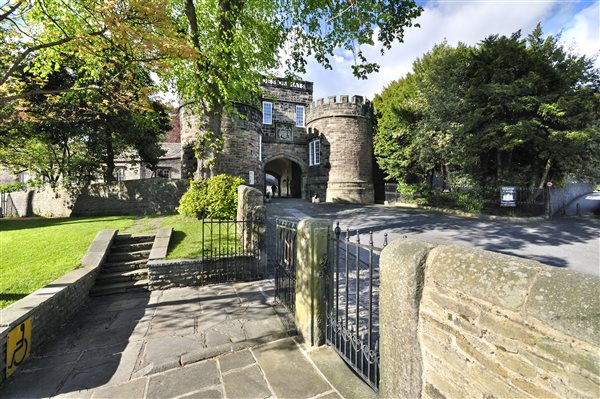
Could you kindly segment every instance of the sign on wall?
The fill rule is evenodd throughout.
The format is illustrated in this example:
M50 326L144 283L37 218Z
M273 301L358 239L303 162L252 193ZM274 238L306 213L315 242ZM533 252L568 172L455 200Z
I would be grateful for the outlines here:
M516 187L512 187L504 186L506 187L501 187L501 200L500 204L501 206L512 207L516 207Z
M249 180L248 184L250 185L254 185L255 183L254 175L254 171L249 171Z
M10 377L22 362L29 357L31 346L32 319L30 317L10 331L7 336L6 351L6 378Z

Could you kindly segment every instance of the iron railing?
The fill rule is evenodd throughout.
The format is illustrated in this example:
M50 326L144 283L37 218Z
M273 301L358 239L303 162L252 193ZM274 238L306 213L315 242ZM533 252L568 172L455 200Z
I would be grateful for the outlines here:
M372 231L369 235L369 241L366 245L360 243L360 233L357 229L351 240L350 230L346 230L345 237L341 237L341 230L338 223L334 231L332 243L333 257L329 263L332 267L326 267L325 274L326 332L326 341L354 370L373 390L378 390L379 375L379 256L381 249L374 247ZM387 246L387 235L385 233L383 246Z
M18 216L17 210L9 193L2 192L0 195L0 218L11 216Z
M289 311L295 313L296 264L297 244L297 221L278 218L276 222L276 251L275 274L275 296L279 302L286 306Z
M258 248L256 234L253 230L252 221L242 220L209 220L201 219L201 251L200 255L202 268L200 275L202 285L212 283L220 283L234 281L250 281L264 278L266 270L260 267L260 252Z

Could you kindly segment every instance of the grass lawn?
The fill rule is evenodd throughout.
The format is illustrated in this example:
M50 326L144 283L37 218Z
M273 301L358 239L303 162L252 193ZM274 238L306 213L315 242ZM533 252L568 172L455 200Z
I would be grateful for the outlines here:
M132 225L137 217L132 216L81 218L41 219L20 220L16 219L0 219L0 308L3 308L58 278L79 266L81 260L98 231L102 229L117 229L122 230Z
M180 215L163 216L159 227L172 227L173 231L169 248L167 259L197 258L202 256L203 247L202 222L194 218L180 216ZM235 223L227 222L218 224L204 223L204 252L205 256L224 254L236 251L240 254L239 241L241 230L241 225L235 226Z

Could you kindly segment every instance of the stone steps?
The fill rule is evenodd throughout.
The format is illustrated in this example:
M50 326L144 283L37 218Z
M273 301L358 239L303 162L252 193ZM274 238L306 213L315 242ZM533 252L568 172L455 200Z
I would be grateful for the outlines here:
M132 261L144 259L149 258L150 250L135 251L123 252L113 252L111 247L111 251L107 258L107 263L122 262Z
M111 248L111 253L116 253L127 252L138 251L151 250L153 243L152 241L147 241L149 242L130 243L115 245Z
M98 275L96 281L97 283L104 284L124 282L148 279L148 268L141 268L127 271L107 272L103 272Z
M145 268L148 261L147 259L140 259L138 260L122 262L106 263L102 266L101 273L106 273L123 272L132 270Z
M102 284L94 286L90 292L90 296L98 296L115 294L128 292L136 290L142 291L147 290L148 284L148 280L146 279L144 280L138 280L126 282L112 283L106 284Z
M147 263L155 236L143 236L117 235L115 239L105 262L102 266L101 270L96 279L96 283L89 295L96 296L128 292L132 290L147 290L148 284L148 274Z

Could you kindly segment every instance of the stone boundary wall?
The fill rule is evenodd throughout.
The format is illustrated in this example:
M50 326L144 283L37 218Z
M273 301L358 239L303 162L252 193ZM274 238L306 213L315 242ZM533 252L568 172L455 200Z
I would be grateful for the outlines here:
M94 184L83 190L74 203L71 216L133 215L175 213L181 197L189 187L189 181L185 179L171 179L154 178L147 179L123 181L111 183Z
M260 274L259 265L254 256L238 256L234 257L227 257L212 259L192 259L162 260L150 261L147 263L149 279L149 291L162 290L179 287L200 286L215 283L219 283L226 280L233 281L245 281L249 279L244 276L255 276ZM224 278L224 270L228 270L229 278ZM217 276L216 280L211 278L212 275Z
M381 254L380 320L381 330L381 376L380 391L383 397L420 397L443 398L468 397L541 397L548 398L563 397L598 398L600 386L600 277L547 266L530 260L458 246L437 246L412 240L397 240L386 247Z
M61 188L54 191L48 187L10 194L20 217L37 215L47 217L94 216L123 215L140 215L154 213L174 213L179 204L179 200L189 186L189 181L184 179L173 179L154 178L150 179L130 180L111 183L103 183L93 184L78 193L69 191Z
M58 189L55 191L48 187L43 188L38 188L26 191L14 192L10 194L19 216L22 217L37 215L45 217L70 217L75 195L64 189Z
M101 265L106 257L117 231L113 230L103 230L98 233L81 262L81 267L70 272L60 278L0 311L0 384L6 379L6 340L9 332L28 318L32 317L31 347L33 352L43 344L50 341L61 326L71 318L80 308L87 299L90 290L94 284Z
M590 193L594 191L595 185L588 183L566 183L565 188L557 187L552 187L549 191L550 211L550 215L554 215L556 214L561 215L566 206L574 199L582 195ZM575 215L567 215L571 217Z

